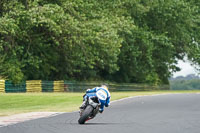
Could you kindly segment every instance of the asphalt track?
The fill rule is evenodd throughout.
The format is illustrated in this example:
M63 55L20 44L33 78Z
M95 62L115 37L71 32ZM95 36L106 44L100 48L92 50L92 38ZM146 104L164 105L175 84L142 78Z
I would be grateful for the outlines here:
M77 121L79 117L78 112L68 113L62 114L57 116L46 118L42 118L12 125L4 127L0 127L0 133L200 133L200 94L168 94L170 95L149 96L139 97L122 100L111 104L110 108L106 108L103 114L98 114L96 118L87 122L85 125L78 125Z

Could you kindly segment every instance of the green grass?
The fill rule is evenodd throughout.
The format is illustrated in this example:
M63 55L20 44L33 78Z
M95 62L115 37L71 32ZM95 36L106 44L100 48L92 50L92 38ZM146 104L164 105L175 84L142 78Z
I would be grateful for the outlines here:
M15 114L29 112L43 111L62 112L68 112L78 110L78 108L82 102L82 97L83 93L1 93L0 96L0 116L3 116ZM145 95L163 94L170 93L200 93L200 89L199 91L155 91L135 92L112 92L111 94L112 100L115 100L123 98L132 96Z

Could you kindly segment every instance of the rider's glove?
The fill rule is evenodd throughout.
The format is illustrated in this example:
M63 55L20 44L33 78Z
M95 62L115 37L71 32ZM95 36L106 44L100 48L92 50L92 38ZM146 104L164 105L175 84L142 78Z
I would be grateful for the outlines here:
M87 93L92 89L87 89L86 92Z
M109 107L110 103L107 104L106 102L105 107Z
M103 113L103 109L99 109L99 112L102 113Z

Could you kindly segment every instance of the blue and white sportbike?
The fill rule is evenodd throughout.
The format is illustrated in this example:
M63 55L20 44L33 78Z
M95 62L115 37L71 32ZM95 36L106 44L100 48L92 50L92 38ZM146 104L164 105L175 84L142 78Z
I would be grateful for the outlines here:
M108 87L105 85L100 86L102 87L96 87L92 89L88 89L83 97L83 102L80 108L80 117L78 121L79 124L83 124L87 121L94 118L99 112L102 113L103 113L104 109L104 106L107 107L110 105L110 96L111 98L109 91L108 92Z

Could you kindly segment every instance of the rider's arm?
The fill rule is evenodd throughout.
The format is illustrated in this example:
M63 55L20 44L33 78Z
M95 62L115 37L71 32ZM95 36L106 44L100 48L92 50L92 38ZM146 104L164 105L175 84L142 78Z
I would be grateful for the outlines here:
M94 89L89 89L85 92L88 93L95 93L96 92L96 88L92 88Z
M101 100L100 101L101 103L99 111L101 111L101 113L104 111L105 101Z
M110 98L109 96L106 100L105 106L108 107L110 104Z

